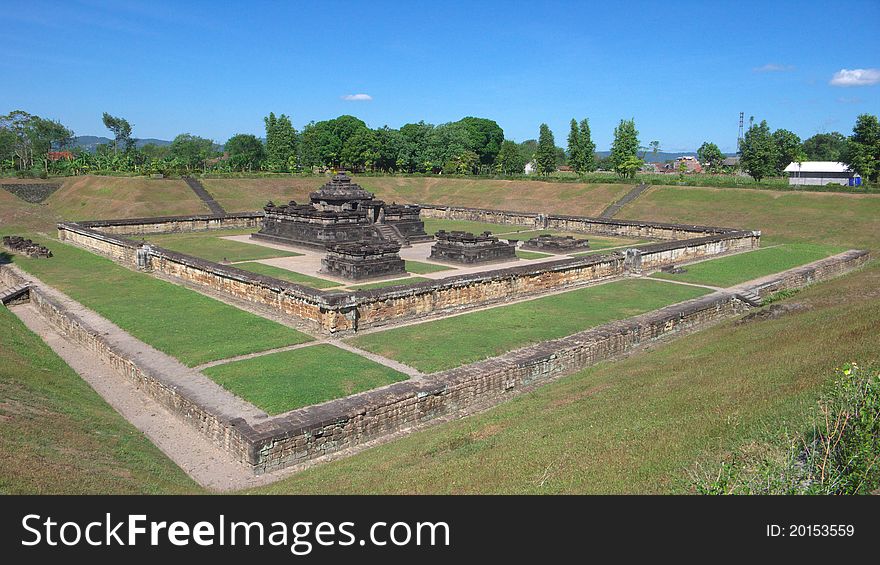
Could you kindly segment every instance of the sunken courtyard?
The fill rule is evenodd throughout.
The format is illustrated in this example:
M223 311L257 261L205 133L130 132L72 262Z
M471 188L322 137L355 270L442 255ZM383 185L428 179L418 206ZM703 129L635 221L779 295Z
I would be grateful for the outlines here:
M100 257L138 277L163 281L274 325L298 337L218 358L191 360L140 340L12 262L0 264L0 298L9 305L26 303L49 326L114 370L116 376L173 415L170 425L184 428L215 448L247 475L257 476L294 469L356 451L433 422L464 416L583 368L759 308L768 297L851 271L868 261L868 251L849 250L735 284L710 284L685 278L703 265L762 251L760 230L677 224L416 203L385 203L341 172L310 193L308 202L267 203L262 210L205 215L66 222L57 223L58 240L48 245L14 237L4 238L5 249L49 264L67 256ZM316 368L306 385L322 391L311 395L295 391L300 374L311 362ZM513 327L494 350L486 345L491 329ZM338 391L322 380L334 378L339 377Z

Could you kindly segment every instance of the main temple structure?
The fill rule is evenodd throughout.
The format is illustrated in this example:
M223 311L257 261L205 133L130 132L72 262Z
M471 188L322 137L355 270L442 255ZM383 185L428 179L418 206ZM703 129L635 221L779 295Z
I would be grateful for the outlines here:
M278 206L271 201L264 207L265 213L262 229L251 237L274 242L323 249L333 245L352 243L378 244L395 243L401 246L408 246L411 242L429 241L433 238L425 233L424 222L420 218L420 206L413 205L387 204L353 182L347 175L339 173L318 190L310 194L310 204L298 204L294 201Z

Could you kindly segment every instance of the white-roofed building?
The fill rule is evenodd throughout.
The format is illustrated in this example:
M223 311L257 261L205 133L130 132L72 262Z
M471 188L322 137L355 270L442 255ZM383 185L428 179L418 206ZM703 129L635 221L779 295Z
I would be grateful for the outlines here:
M823 161L805 161L800 163L796 162L790 163L784 170L789 176L789 185L825 185L829 183L835 183L844 186L861 186L861 177L849 168L847 164L841 162Z

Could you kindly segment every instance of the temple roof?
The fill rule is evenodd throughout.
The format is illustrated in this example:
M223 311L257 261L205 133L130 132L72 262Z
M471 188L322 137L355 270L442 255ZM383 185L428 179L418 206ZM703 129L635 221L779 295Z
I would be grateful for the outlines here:
M352 182L351 178L343 173L338 173L317 191L310 194L310 199L314 202L326 201L327 202L335 202L359 200L373 200L374 194L367 191L357 184Z

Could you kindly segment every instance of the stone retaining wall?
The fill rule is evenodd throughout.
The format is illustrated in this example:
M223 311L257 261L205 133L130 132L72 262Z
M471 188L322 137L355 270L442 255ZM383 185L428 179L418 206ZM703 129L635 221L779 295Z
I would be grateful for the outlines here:
M729 228L655 222L622 220L524 212L424 204L420 204L423 217L493 223L504 225L520 225L540 230L547 229L643 239L678 240L708 235L725 234L742 230ZM761 232L755 232L758 237Z
M145 393L163 405L187 424L193 427L215 444L226 451L235 459L247 465L253 465L255 454L253 447L253 430L240 418L234 415L219 414L197 401L190 392L170 383L161 372L145 365L138 360L128 357L100 332L96 330L42 290L41 283L34 284L33 279L21 275L12 267L0 265L0 280L9 285L30 282L30 302L47 322L71 340L86 348Z
M263 217L263 212L245 212L229 214L223 216L205 215L183 216L173 216L149 218L102 220L79 222L80 226L89 228L102 233L120 235L133 235L196 232L212 230L229 229L259 228Z
M252 425L240 418L215 413L179 388L167 386L161 375L119 354L103 336L90 328L65 308L45 295L36 283L30 298L46 318L72 339L98 354L118 371L237 459L249 465L255 473L262 473L306 461L344 449L354 447L429 420L475 406L484 406L500 402L511 395L547 380L575 372L599 361L623 354L647 342L701 327L750 309L735 290L722 291L562 338L533 345L494 358L286 413ZM867 251L849 251L738 289L763 295L828 279L863 265L870 258ZM29 281L15 273L12 267L0 265L0 279L10 286Z
M222 222L224 218L201 217L187 221L180 217L171 220L163 218L152 224L143 220L127 228L124 220L58 224L59 239L84 247L129 267L150 271L271 308L295 317L306 327L328 334L347 332L439 314L476 308L515 298L525 297L590 284L613 277L623 276L628 272L656 269L669 264L759 247L760 232L717 228L700 228L708 231L692 232L696 227L679 226L679 232L688 234L701 233L701 237L636 246L625 253L619 252L531 264L445 278L416 284L352 292L322 291L134 241L105 230L121 231L172 225L180 231L201 221Z

